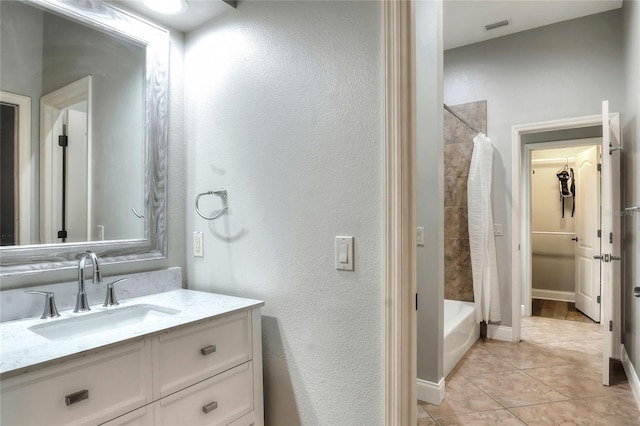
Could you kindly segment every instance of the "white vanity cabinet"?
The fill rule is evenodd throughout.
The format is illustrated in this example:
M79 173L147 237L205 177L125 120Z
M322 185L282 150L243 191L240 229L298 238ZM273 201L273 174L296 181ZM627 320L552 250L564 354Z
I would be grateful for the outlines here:
M154 394L157 400L154 404L154 424L168 426L179 425L259 425L263 423L261 328L259 308L231 315L191 327L178 333L172 332L158 336L154 342Z
M0 422L3 426L26 425L106 425L110 426L193 425L262 425L264 421L262 377L262 358L260 306L247 308L152 333L102 350L98 349L59 363L53 361L47 366L0 380Z
M119 348L113 349L65 362L7 379L1 381L0 405L1 403L0 423L7 426L22 425L68 425L72 424L95 425L138 408L152 402L152 382L150 364L151 359L150 342L144 340L140 342L126 344Z

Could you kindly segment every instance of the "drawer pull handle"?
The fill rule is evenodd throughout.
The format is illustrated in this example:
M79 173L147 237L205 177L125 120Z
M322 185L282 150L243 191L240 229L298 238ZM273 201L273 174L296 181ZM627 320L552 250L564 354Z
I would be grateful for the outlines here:
M202 407L202 411L206 414L216 409L218 404L217 403L216 401L210 403L205 405Z
M87 390L82 390L65 396L65 401L67 406L71 405L78 402L85 400L89 398L89 391Z
M200 351L203 356L209 355L210 354L216 352L216 345L210 345L201 349Z

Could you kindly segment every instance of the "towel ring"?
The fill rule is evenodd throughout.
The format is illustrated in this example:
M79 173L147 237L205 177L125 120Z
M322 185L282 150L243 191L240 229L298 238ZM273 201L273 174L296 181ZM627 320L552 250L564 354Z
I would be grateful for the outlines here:
M210 217L205 215L200 211L199 206L199 199L204 195L215 195L223 199L227 198L227 189L220 189L215 191L209 191L198 194L195 200L195 209L198 215L207 220L215 220L227 213L229 207L225 206L217 215Z
M137 212L135 208L131 208L132 211L135 216L139 218L144 218L144 214L141 214Z

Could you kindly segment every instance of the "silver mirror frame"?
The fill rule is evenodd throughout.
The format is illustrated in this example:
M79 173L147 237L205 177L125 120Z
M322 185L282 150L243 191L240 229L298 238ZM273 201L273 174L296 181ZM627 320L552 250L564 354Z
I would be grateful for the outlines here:
M145 234L143 239L119 240L74 243L13 246L0 248L0 276L34 273L73 268L77 266L76 256L83 251L92 250L100 257L103 264L151 260L165 258L167 250L166 223L167 151L167 119L169 51L169 35L168 31L103 2L94 0L22 0L28 3L53 12L108 33L123 37L146 47L146 82L145 140L146 148L145 181L144 195L145 199Z

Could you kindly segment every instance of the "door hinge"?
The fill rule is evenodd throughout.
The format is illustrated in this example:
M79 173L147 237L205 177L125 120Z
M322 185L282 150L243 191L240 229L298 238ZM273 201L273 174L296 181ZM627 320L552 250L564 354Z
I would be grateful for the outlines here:
M415 309L417 312L418 308L418 293L416 293L415 296Z
M599 163L597 165L597 171L600 172L602 171L602 165L603 164Z
M60 232L59 230L57 234L58 238L67 238L67 231L65 230L61 230Z
M59 135L58 141L58 145L62 147L67 147L68 145L68 136L64 135Z
M601 297L599 294L597 297L597 303L600 304L601 302Z
M609 322L609 331L613 331L613 323L611 319Z
M613 234L614 233L610 232L609 237L609 243L612 244L613 242Z
M600 238L601 238L602 234L602 233L601 229L598 229L597 232L597 237Z

